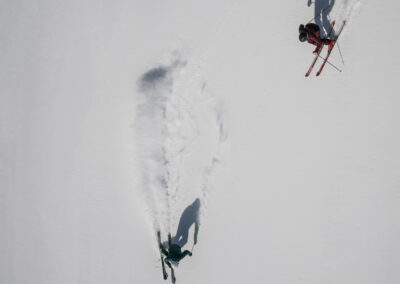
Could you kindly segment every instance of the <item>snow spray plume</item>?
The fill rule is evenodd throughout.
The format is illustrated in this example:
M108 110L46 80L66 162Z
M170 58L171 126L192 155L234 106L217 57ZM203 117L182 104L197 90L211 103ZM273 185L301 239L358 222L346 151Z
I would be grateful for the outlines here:
M363 2L363 0L343 0L340 7L332 16L332 18L336 19L338 22L346 19L347 25L353 20L360 9L361 6Z
M140 77L138 83L139 102L135 124L136 138L139 156L137 162L139 186L152 232L155 237L155 231L160 230L163 236L175 231L184 208L199 197L201 201L201 216L203 216L205 201L208 194L209 180L220 157L221 144L227 138L224 127L221 103L206 91L206 83L201 79L199 66L183 60L179 57L149 70Z

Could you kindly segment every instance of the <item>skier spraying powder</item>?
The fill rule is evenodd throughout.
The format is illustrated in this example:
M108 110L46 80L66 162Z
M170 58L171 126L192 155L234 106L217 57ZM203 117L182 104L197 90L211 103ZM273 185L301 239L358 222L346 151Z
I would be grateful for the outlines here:
M307 42L316 46L315 50L313 52L314 55L317 55L324 45L329 45L330 47L334 45L335 39L321 38L320 31L320 29L318 25L314 23L309 23L304 26L302 23L299 27L299 40L302 42L308 41Z
M164 249L162 242L161 244L160 232L158 232L159 246L159 247L163 269L164 280L168 278L167 274L164 267L164 262L166 263L171 270L171 279L174 284L176 280L174 270L172 266L172 263L179 264L179 260L180 262L186 255L192 256L192 252L188 250L182 251L180 246L176 244L172 244L171 239L171 234L168 234L168 250ZM165 258L164 260L163 256L164 254Z
M316 62L320 56L320 54L324 45L329 45L327 54L325 58L323 58L323 62L319 70L316 74L316 77L320 75L327 62L340 72L342 71L336 67L328 61L330 55L333 49L336 44L339 37L346 23L346 20L343 20L342 24L336 34L334 30L335 22L334 20L331 24L331 28L328 34L328 39L324 38L324 39L320 37L319 25L314 24L310 23L305 26L300 24L299 31L299 38L301 42L307 41L312 44L316 45L316 48L313 53L315 57L305 75L307 78L310 74Z
M168 251L162 248L161 247L162 252L166 257L164 261L171 269L171 262L179 263L179 261L183 259L186 255L192 256L192 254L189 250L185 250L184 252L181 251L181 247L179 245L175 244L171 244L169 247Z

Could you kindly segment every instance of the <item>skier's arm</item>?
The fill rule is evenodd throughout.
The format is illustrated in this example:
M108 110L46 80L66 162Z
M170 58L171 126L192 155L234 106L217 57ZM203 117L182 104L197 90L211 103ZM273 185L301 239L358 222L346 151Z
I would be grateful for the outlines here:
M170 260L167 256L167 259L166 257L164 261L168 266L168 267L172 269L171 262L170 264Z
M182 259L187 255L191 256L192 254L189 250L185 250L182 254L182 258L180 259Z

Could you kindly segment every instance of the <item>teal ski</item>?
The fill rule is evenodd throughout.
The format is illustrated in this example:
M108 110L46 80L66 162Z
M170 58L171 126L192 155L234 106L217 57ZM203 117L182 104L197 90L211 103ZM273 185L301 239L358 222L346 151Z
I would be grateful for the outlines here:
M168 277L168 275L165 268L164 257L162 253L162 250L161 235L159 230L157 233L158 244L159 246L160 257L162 266L162 271L164 280L166 280ZM174 279L174 276L173 277Z

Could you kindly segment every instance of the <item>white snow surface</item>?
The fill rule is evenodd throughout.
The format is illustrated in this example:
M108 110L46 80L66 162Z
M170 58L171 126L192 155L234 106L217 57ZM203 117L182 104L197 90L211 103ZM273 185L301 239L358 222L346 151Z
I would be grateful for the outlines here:
M163 283L156 240L156 231L161 230L164 242L168 232L178 235L182 217L196 204L200 204L198 221L201 225L193 256L184 258L176 270L178 283L390 283L400 283L400 224L400 152L398 79L400 75L400 58L396 55L399 41L395 34L400 6L398 1L343 0L291 1L244 1L240 0L166 1L94 1L2 0L0 18L0 283ZM314 6L330 2L335 4L329 14L330 20L349 21L329 61L344 70L340 73L327 64L320 77L303 77L311 62L313 47L298 42L298 26L314 17ZM191 249L194 229L191 225L185 249Z

